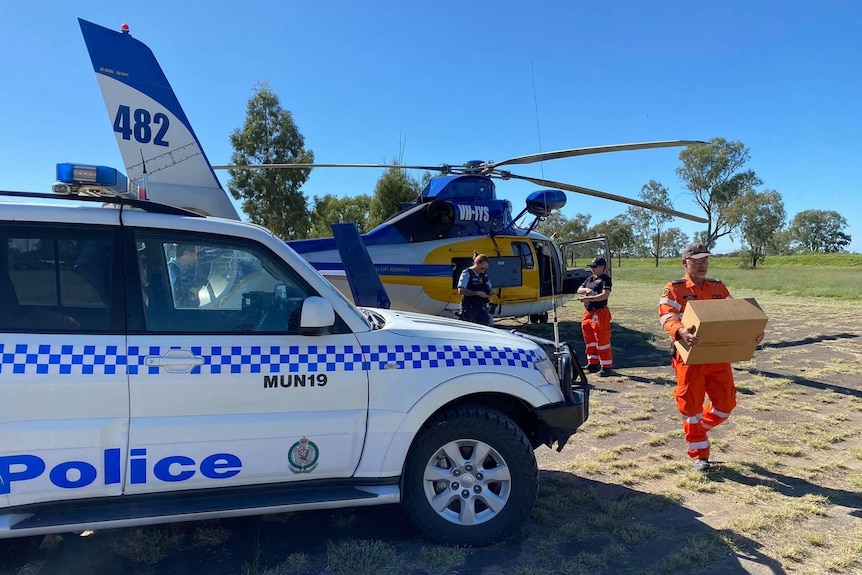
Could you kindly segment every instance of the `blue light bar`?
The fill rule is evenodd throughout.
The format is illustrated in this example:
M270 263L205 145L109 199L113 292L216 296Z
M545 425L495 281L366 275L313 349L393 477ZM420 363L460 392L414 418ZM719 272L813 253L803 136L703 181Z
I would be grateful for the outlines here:
M128 190L128 182L126 177L116 169L104 166L97 166L67 163L58 163L56 169L57 181L74 186L94 186L107 188L119 194L126 194Z

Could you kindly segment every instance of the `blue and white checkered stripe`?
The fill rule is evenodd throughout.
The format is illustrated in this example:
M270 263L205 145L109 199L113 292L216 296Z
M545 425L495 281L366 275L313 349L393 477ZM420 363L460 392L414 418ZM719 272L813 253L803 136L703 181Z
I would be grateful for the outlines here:
M533 369L538 356L535 351L517 348L473 345L433 345L313 346L191 346L191 354L204 358L204 365L194 367L190 374L297 373L397 369L420 369L471 366L491 366ZM130 346L128 356L119 352L117 346L37 344L0 344L0 374L113 375L127 370L128 375L157 375L164 372L157 366L145 366L145 357L162 356L171 348L159 346Z
M16 344L0 343L0 374L93 375L112 375L125 373L127 357L122 348L114 345L32 344Z
M478 365L507 366L511 367L532 368L537 357L535 351L506 347L484 346L420 345L406 346L402 345L388 346L381 345L374 348L364 345L362 350L370 359L366 369L385 369L394 363L398 369L419 369Z

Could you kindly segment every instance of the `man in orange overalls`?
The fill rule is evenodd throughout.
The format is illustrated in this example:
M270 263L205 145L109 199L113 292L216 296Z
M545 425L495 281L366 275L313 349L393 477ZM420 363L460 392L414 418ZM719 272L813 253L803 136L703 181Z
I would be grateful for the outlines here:
M679 352L675 352L672 362L677 382L674 394L678 410L683 415L683 427L689 455L697 471L709 472L710 443L707 437L707 432L727 419L736 405L736 392L730 363L687 365L682 361ZM684 327L681 318L688 301L707 299L727 299L731 297L726 287L720 280L707 278L710 252L703 243L691 243L682 252L682 261L686 274L684 278L667 283L660 296L658 312L661 325L673 341L681 341L690 346L696 346L701 340L694 334L694 326ZM762 333L757 339L758 344L763 339ZM704 400L708 395L709 401L704 406Z
M611 315L608 305L608 300L612 287L611 279L606 273L606 260L601 257L597 257L588 265L592 272L591 276L584 281L577 291L585 307L581 324L583 337L585 342L587 362L586 370L591 373L597 372L602 377L610 375L613 362L611 343Z

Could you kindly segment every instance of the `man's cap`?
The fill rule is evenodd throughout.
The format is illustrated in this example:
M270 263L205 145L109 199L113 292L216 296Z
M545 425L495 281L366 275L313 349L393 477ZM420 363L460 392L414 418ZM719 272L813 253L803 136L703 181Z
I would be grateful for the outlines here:
M606 262L605 258L601 257L595 257L588 265L589 268L593 268L601 266L606 266Z
M696 242L690 244L685 247L682 253L682 259L700 259L711 255L706 245L702 243Z

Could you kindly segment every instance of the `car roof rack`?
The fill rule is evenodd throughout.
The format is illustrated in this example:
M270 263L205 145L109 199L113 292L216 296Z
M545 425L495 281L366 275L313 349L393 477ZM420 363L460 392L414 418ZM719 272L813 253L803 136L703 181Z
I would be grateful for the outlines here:
M148 212L175 215L197 217L207 217L197 212L165 204L133 198L118 196L92 196L71 194L67 195L61 194L53 194L34 192L12 191L0 190L0 197L14 197L51 200L58 200L88 202L95 202L106 204L128 205Z

